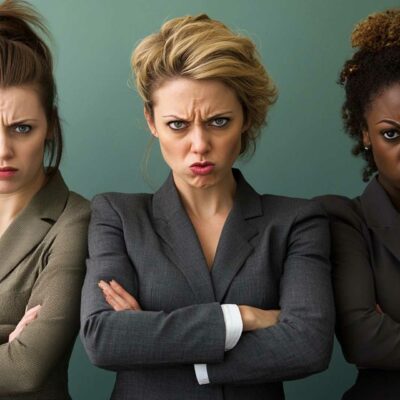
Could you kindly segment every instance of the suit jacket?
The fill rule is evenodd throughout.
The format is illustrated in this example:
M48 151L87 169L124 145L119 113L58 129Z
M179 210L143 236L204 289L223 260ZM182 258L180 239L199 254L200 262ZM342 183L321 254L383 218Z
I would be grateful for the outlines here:
M239 172L235 171L237 186L233 207L224 225L211 271L207 267L197 236L181 202L171 175L156 194L104 194L94 198L89 233L89 256L82 300L81 338L91 361L97 366L118 371L112 399L199 399L284 399L281 380L298 378L327 368L331 353L334 315L330 276L328 222L326 216L315 202L267 195L260 196L249 186ZM280 322L275 326L243 334L235 348L224 353L225 326L220 303L244 304L265 309L281 309ZM118 281L137 298L144 311L113 311L105 301L97 285L100 279ZM193 363L207 363L211 384L200 386L196 381Z
M87 226L89 218L89 203L78 195L69 191L59 174L56 174L34 197L15 219L0 239L0 399L69 399L67 383L67 371L70 354L78 328L79 318L80 292L84 277L84 263L87 251ZM42 306L37 318L25 328L18 338L8 344L8 336L15 328L27 309L39 304Z
M388 370L400 370L400 214L395 208L376 177L369 184L361 196L352 200L337 196L325 196L320 199L331 218L333 277L337 311L337 336L342 346L343 352L347 360L363 369L358 381L358 386L364 386L362 398L391 398L381 392L384 385L387 389L396 374L392 372L388 374L365 372L365 368ZM377 386L381 397L375 397L371 394L373 390L372 386ZM397 389L393 387L396 392L396 399L400 397L400 384L396 383ZM377 312L377 303L384 313ZM395 381L399 382L400 374L397 374ZM375 384L371 376L376 376Z

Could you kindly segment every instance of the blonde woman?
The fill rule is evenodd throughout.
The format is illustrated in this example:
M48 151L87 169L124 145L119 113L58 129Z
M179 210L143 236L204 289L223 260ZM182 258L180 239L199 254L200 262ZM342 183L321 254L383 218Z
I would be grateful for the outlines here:
M330 280L328 223L326 217L317 204L310 201L258 194L233 165L238 158L253 149L270 105L275 101L276 91L258 57L253 43L247 38L234 33L221 23L202 15L172 19L162 26L160 31L144 39L133 53L132 62L138 90L144 101L144 112L151 134L158 139L164 159L172 171L167 180L155 194L106 194L95 197L89 237L89 257L82 304L82 340L94 365L118 371L112 399L284 399L282 380L299 378L325 369L329 364L333 332L333 305Z

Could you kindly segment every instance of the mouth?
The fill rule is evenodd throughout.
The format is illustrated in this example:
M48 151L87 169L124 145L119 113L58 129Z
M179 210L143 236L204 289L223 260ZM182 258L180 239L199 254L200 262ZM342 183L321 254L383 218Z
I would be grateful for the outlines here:
M15 171L13 172L17 171L17 169L12 167L0 167L0 172L4 172Z
M8 178L14 176L17 171L19 171L15 168L11 167L0 167L0 178Z
M214 166L214 163L207 161L203 161L205 162L197 162L190 165L190 167L203 167L212 166L210 165Z
M215 164L211 162L207 161L203 161L205 162L197 162L190 165L190 169L194 175L200 175L202 176L210 174L213 170L215 166Z

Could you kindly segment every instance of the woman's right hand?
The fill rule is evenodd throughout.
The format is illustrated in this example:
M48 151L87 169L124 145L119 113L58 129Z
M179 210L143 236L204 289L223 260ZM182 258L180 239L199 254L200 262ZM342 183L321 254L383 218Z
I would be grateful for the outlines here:
M258 308L245 305L239 305L239 308L241 315L243 323L243 331L251 331L264 328L270 327L278 323L280 314L280 310L274 310L276 309L269 310L265 310Z
M101 280L98 284L102 291L105 299L112 308L116 311L131 310L136 311L140 311L141 309L140 305L135 298L128 292L116 281L112 280L108 283L103 280Z
M36 319L38 314L41 307L41 305L36 305L38 306L33 307L25 312L24 316L21 319L14 330L14 331L9 334L9 338L8 342L10 343L11 342L18 337L28 324L29 324Z

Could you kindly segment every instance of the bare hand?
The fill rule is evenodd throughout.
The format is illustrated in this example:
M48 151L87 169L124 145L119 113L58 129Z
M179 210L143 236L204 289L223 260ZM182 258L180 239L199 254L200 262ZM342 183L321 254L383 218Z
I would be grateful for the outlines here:
M241 315L243 323L243 331L251 331L264 328L270 327L278 323L280 314L280 310L265 310L258 308L244 305L240 305L239 308Z
M376 311L380 314L384 314L379 304L376 304Z
M103 295L108 304L116 311L129 310L139 311L141 308L137 300L120 285L116 281L112 280L108 283L102 280L97 285L103 290Z
M14 339L18 338L21 333L25 328L28 325L37 318L37 316L42 305L38 305L26 311L24 315L17 325L13 332L10 333L8 343L12 342Z

